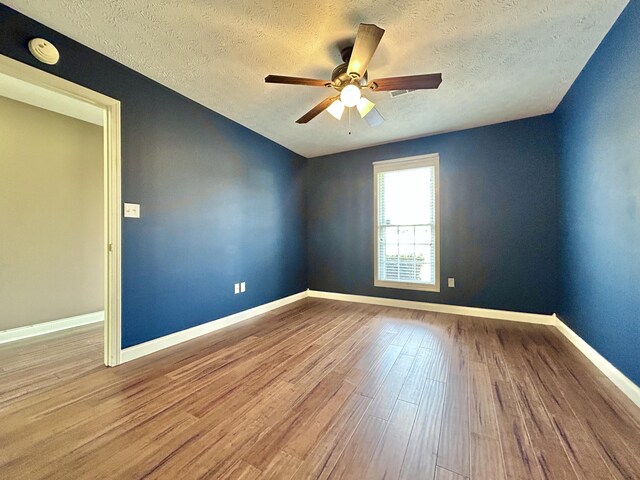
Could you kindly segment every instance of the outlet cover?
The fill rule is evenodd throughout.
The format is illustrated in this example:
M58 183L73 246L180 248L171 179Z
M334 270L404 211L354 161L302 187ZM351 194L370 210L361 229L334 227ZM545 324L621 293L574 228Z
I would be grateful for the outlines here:
M453 288L455 288L455 278L448 278L448 287Z
M240 285L239 283L235 283L234 286L234 294L239 294L240 292Z
M246 291L246 286L245 282L241 282L240 285L240 292L243 293Z
M127 218L140 218L140 205L138 204L128 203L124 203L124 217Z

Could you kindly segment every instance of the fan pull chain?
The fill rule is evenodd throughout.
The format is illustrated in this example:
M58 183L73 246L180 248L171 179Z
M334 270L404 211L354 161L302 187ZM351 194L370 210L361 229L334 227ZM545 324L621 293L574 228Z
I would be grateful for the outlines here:
M349 126L348 131L348 135L351 135L351 108L348 108L348 124Z

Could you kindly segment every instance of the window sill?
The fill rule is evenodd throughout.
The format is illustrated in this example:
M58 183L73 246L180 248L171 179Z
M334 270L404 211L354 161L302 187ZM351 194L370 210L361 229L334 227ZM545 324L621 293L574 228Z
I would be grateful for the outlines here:
M434 284L425 284L406 282L398 282L390 281L374 280L374 287L410 290L440 293L440 287L438 283Z

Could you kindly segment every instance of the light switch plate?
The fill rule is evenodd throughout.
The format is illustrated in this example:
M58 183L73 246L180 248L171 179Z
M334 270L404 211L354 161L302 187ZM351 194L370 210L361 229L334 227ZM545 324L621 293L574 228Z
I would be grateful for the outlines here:
M127 218L140 218L140 205L138 204L128 203L124 203L124 217Z
M240 285L239 283L235 283L234 286L234 294L239 294L240 292Z
M455 288L455 278L448 278L448 287L453 288Z
M241 282L240 285L240 292L243 293L246 291L246 286L245 282Z

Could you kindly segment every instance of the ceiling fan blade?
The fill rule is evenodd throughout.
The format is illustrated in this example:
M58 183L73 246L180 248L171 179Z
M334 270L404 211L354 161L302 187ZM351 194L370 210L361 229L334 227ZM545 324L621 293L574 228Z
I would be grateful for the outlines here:
M372 80L368 85L372 90L377 91L407 90L426 89L437 89L442 81L442 76L440 72L435 74L427 74L398 77L392 77Z
M332 96L325 99L314 107L295 122L302 125L307 123L329 107L335 100L339 98L339 96Z
M371 126L377 126L383 123L384 119L377 109L375 107L365 115L364 119L370 127Z
M368 65L380 42L385 30L378 27L372 24L360 24L350 58L347 73L352 74L356 74L360 77L363 77Z
M268 75L265 79L266 84L267 83L288 84L291 85L316 86L321 87L330 86L332 82L318 79L311 79L307 78L286 76L272 75Z

